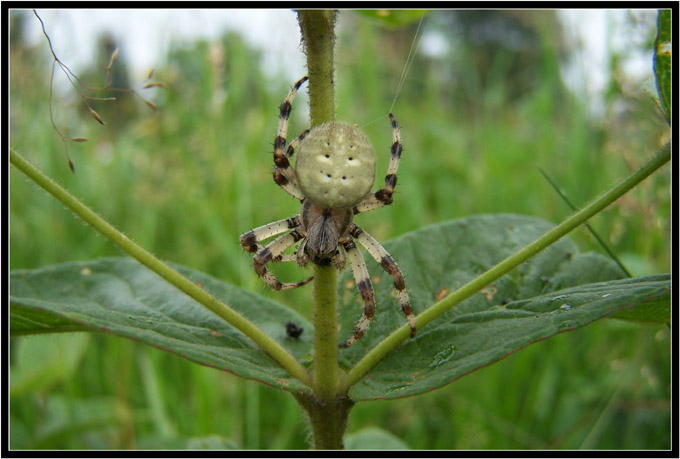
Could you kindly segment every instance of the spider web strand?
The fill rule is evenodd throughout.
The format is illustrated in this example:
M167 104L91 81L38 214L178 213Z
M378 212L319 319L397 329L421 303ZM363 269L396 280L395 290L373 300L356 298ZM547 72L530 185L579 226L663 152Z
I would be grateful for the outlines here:
M425 14L421 18L408 54L397 88L389 113L392 113L395 105L408 74L416 56L422 40L421 26L422 26L425 18Z

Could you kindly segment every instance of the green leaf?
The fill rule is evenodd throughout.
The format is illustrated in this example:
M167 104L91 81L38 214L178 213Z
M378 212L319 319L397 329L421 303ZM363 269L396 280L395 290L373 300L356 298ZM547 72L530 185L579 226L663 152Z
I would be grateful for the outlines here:
M298 390L306 387L292 377L245 335L135 261L124 258L109 258L90 261L69 263L28 271L13 271L10 276L11 333L25 334L32 332L60 331L77 327L112 333L151 345L201 364L223 370L285 390ZM312 329L310 323L294 311L282 305L185 267L175 266L177 270L244 315L291 352L299 360L308 359L312 349ZM297 339L288 338L285 324L290 321L296 323L306 331Z
M601 255L587 253L576 256L569 264L565 265L566 271L559 271L552 279L552 283L555 288L559 288L563 285L579 285L619 278L620 271L617 266L602 264ZM670 321L670 302L666 300L660 301L651 301L637 307L616 313L611 316L613 318L646 323L653 323L662 324Z
M13 337L24 335L31 335L41 333L71 332L84 331L92 331L92 328L86 325L76 323L66 318L38 309L32 310L18 307L10 304L11 333Z
M672 45L671 30L671 10L659 10L657 24L657 35L654 45L654 60L653 65L657 89L662 110L669 124L671 119L671 87L672 83L671 64L672 57L671 52Z
M374 427L370 427L346 436L343 442L346 450L408 450L409 448L402 440L385 430Z
M669 275L612 281L623 277L621 270L608 257L592 254L581 254L570 240L563 238L485 289L452 309L424 328L395 352L391 353L349 391L354 400L389 399L414 395L438 388L466 374L490 364L532 343L638 305L668 303L670 294ZM384 245L404 272L407 288L416 314L547 231L553 225L539 219L515 215L480 215L438 224L407 234ZM341 354L341 364L349 368L388 334L406 322L394 297L391 277L382 273L374 284L377 302L374 319L366 335ZM340 286L340 342L348 337L363 308L355 287L347 284L349 277L343 277ZM380 266L370 261L369 270L373 276L381 272Z
M639 306L631 309L621 311L611 316L612 318L636 322L651 323L657 324L670 322L670 301L665 296L656 300L650 300Z

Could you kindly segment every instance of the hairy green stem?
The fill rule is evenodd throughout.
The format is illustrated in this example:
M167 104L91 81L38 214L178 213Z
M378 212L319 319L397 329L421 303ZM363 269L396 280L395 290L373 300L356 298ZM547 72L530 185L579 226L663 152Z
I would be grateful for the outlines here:
M320 401L314 394L304 393L293 393L300 405L304 407L308 415L314 438L314 445L316 449L344 449L343 436L346 429L348 414L355 403L347 396L339 396L325 403Z
M315 301L314 316L314 348L315 352L314 359L315 364L313 386L315 394L323 403L332 402L336 397L339 384L338 348L337 305L337 274L335 266L331 264L326 266L314 265L314 297Z
M314 265L314 356L313 393L297 394L296 398L308 413L316 449L343 449L342 441L352 403L344 394L338 392L340 371L338 361L337 282L336 269L334 265L322 266ZM314 127L333 120L335 116L334 95L334 71L335 13L331 11L317 10L309 11L303 10L298 12L298 16L307 63L310 106L310 125Z
M334 53L335 35L334 31L335 15L334 11L318 10L302 10L297 13L302 35L302 39L307 59L308 80L311 127L334 120L335 116L334 97Z
M298 11L298 16L307 62L309 80L308 84L310 96L310 125L316 126L334 119L333 49L335 37L333 28L335 19L333 12L320 10L306 11ZM338 365L336 295L337 285L337 277L334 266L315 266L314 289L315 306L314 311L315 354L314 391L321 401L327 402L335 398L338 384Z
M668 143L650 160L635 172L582 209L531 243L499 263L478 277L467 283L447 297L428 308L415 318L417 329L420 329L446 312L453 307L509 272L519 265L561 238L607 207L616 200L670 160L670 143ZM410 329L407 324L392 333L370 351L348 372L344 381L345 386L341 390L347 390L361 379L384 357L408 338L410 334Z
M167 265L123 234L45 174L26 160L19 154L10 149L10 162L37 184L53 196L86 222L129 255L223 319L246 335L256 343L294 377L306 384L311 386L311 378L305 369L288 351L239 313Z

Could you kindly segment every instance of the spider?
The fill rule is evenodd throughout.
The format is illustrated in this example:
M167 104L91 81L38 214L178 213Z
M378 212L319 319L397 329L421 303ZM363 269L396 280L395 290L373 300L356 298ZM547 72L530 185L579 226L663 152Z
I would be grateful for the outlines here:
M353 217L357 214L377 209L392 203L397 177L397 170L402 150L400 130L394 115L389 114L393 135L390 161L383 189L371 194L375 176L375 155L368 139L356 126L338 122L330 122L305 131L286 147L286 138L292 103L301 85L307 80L306 75L296 83L280 106L278 133L274 142L274 164L273 177L276 184L293 197L301 201L301 209L298 215L258 227L240 236L240 243L247 252L254 253L254 270L267 284L277 291L299 287L311 281L313 277L294 283L282 283L266 266L271 262L296 261L301 267L310 262L322 265L334 263L338 270L344 269L347 257L351 265L355 282L364 304L363 314L350 337L340 347L345 348L356 342L366 333L375 310L374 292L365 262L356 246L355 240L392 276L401 308L411 328L411 337L415 336L416 329L409 297L405 289L404 277L393 259L377 240L353 223ZM284 250L300 241L300 245L295 255L283 255ZM290 231L263 246L259 242L287 231ZM294 169L289 162L297 148L298 154Z

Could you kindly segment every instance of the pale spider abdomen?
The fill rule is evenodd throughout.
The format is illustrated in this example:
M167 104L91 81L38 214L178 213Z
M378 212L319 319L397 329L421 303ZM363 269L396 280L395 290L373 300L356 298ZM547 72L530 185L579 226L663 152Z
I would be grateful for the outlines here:
M331 122L313 128L300 144L295 165L295 171L300 188L306 197L319 206L331 209L351 208L361 201L370 192L374 182L375 172L375 156L374 151L368 139L358 128L345 123Z

